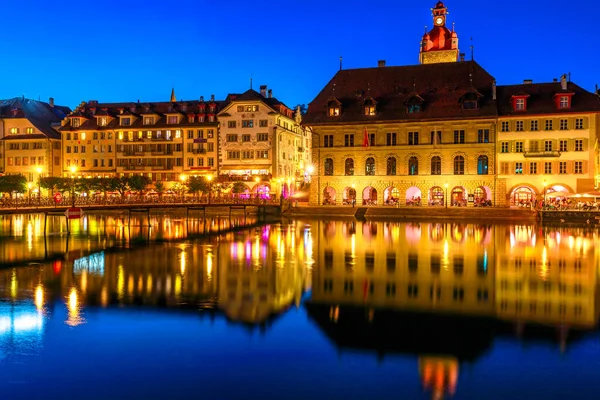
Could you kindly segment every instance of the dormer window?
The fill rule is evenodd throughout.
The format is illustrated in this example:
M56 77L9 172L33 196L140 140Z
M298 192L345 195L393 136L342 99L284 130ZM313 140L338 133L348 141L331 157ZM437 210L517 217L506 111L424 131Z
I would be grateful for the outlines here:
M376 104L375 102L372 98L368 98L364 101L363 110L365 116L372 116L376 115Z
M107 122L107 117L99 117L98 116L97 121L98 126L106 126L108 121Z
M478 101L476 100L464 100L462 104L462 109L465 110L477 110L478 108Z
M131 118L129 117L122 117L121 120L121 125L124 126L130 126L131 124Z
M190 123L194 123L195 119L195 116L193 115L189 115L188 118L188 122Z
M409 114L419 113L422 111L424 100L424 99L415 91L410 94L409 95L405 103L406 107L406 112Z
M524 111L525 109L525 99L523 98L517 98L515 102L515 111Z
M152 116L145 116L143 120L143 124L146 125L153 125L154 123L154 117Z
M178 123L178 119L176 115L172 115L174 116L168 116L167 123L170 124L176 124Z
M330 117L337 117L341 115L341 102L334 96L328 100L326 107L327 107L327 115Z
M570 97L568 96L560 96L560 99L559 106L561 109L570 108Z
M71 126L74 127L79 127L80 125L80 119L78 118L72 118L71 121Z
M209 107L209 111L210 113L214 113L216 109L216 106L214 105L210 105ZM258 109L258 106L253 106L257 109Z

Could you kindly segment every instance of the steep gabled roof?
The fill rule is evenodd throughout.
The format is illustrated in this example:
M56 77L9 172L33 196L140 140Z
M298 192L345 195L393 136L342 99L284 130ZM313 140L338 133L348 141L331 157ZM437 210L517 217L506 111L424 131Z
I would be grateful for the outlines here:
M40 132L47 138L59 139L60 135L53 127L54 124L58 124L67 114L71 112L70 108L62 106L52 106L47 103L30 99L17 97L5 100L0 100L0 118L25 118Z
M551 82L549 83L538 83L498 86L497 90L498 96L498 111L500 116L511 115L534 114L555 114L589 112L600 112L600 97L580 87L572 82L567 82L567 90L563 92L560 82ZM554 96L561 93L568 94L573 94L571 98L571 107L568 109L558 109L554 100ZM522 111L514 111L511 100L512 96L528 96L526 110Z
M204 123L194 122L188 122L188 118L182 118L178 124L168 124L166 114L174 114L189 115L198 112L198 108L199 101L190 101L179 103L175 103L170 102L138 103L131 102L125 103L106 103L90 102L79 107L71 116L82 116L86 118L79 127L73 127L68 123L60 128L59 131L116 129L121 130L162 129L174 129L189 126L195 126L199 124L216 125L217 121L211 122L205 121ZM120 125L120 120L119 116L133 116L137 117L131 124L126 126ZM109 116L113 117L106 126L98 126L96 116ZM157 116L154 124L150 125L144 125L142 115L151 115ZM227 101L211 101L207 104L215 104L216 108L215 113L221 110L227 105Z
M474 61L451 63L425 64L420 65L339 70L330 81L309 105L307 114L303 118L303 124L316 124L357 123L371 121L397 121L477 118L498 116L495 103L492 97L493 77ZM462 96L474 90L482 95L478 110L463 110L460 103ZM363 93L368 87L370 97L377 101L377 114L373 116L365 116L362 107L364 99ZM333 95L342 102L341 117L328 117L326 107L327 101ZM416 113L407 113L405 101L416 95L423 99L423 111Z

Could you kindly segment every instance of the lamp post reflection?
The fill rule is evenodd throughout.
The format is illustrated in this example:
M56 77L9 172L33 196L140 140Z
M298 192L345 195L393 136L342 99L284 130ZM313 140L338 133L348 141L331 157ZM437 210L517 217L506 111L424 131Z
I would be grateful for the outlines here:
M206 178L208 182L208 204L212 203L211 202L212 184L213 177L212 175L208 175Z
M81 312L77 290L75 287L72 287L69 292L67 299L68 320L65 323L70 326L77 326L83 323L84 321L80 314Z
M259 202L259 185L260 179L259 177L255 177L256 189L256 201Z
M546 206L546 198L547 188L546 190L547 185L547 181L545 178L543 181L543 208L547 207Z
M71 177L70 186L71 192L70 192L72 207L75 207L75 174L77 170L77 166L72 166L70 167Z
M444 195L444 200L445 208L447 208L448 204L447 193L448 185L447 181L444 185L445 190Z
M37 167L36 170L36 171L38 175L38 204L41 203L41 181L42 177L41 175L43 170L41 167Z

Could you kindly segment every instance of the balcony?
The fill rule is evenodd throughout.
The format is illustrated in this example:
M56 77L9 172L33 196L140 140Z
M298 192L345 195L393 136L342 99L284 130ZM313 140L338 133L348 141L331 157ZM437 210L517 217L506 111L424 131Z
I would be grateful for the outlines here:
M525 151L523 154L525 158L534 157L560 157L561 153L558 151L537 151L531 150L529 151Z
M194 154L206 154L206 149L193 149L192 152Z

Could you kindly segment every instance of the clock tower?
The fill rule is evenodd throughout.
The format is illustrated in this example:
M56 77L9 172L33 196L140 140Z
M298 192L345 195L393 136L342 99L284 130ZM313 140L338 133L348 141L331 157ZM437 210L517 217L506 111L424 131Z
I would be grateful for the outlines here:
M458 37L454 29L451 32L446 26L448 12L446 7L442 1L438 1L432 10L433 22L434 26L432 30L424 34L421 42L420 57L420 63L425 64L449 62L454 62L458 61L459 52L458 47Z

